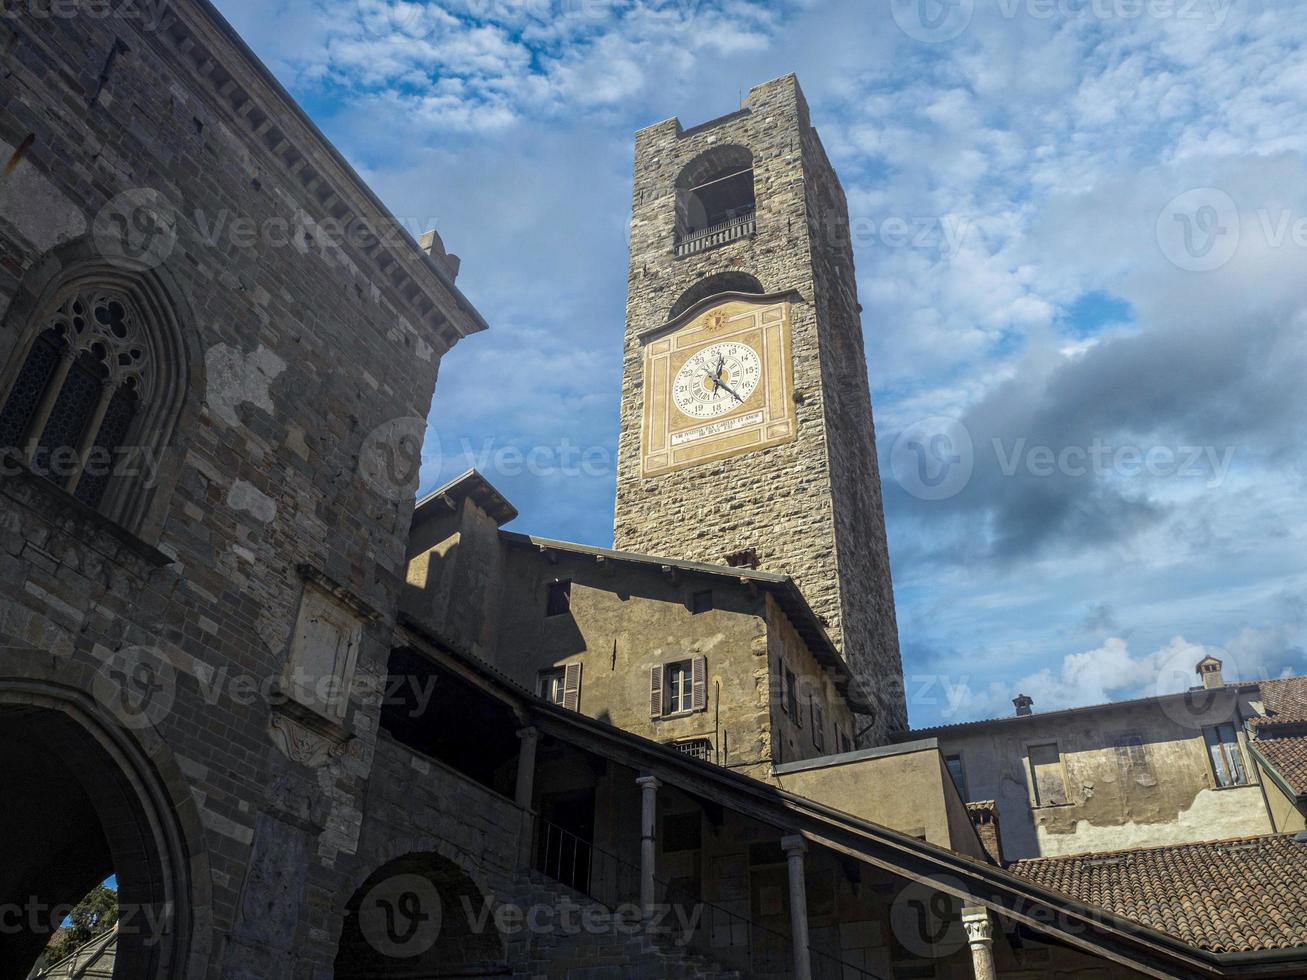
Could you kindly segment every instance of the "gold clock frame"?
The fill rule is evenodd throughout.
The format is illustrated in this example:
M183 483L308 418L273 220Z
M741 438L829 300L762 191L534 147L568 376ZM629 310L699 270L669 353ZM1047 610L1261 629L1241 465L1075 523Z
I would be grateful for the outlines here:
M642 334L644 396L641 443L641 469L644 479L794 441L797 437L792 354L791 311L792 293L761 295L730 293L711 297L664 326ZM747 344L757 352L763 365L763 377L750 397L733 411L710 421L688 418L675 407L671 393L672 382L685 361L706 346L727 340Z

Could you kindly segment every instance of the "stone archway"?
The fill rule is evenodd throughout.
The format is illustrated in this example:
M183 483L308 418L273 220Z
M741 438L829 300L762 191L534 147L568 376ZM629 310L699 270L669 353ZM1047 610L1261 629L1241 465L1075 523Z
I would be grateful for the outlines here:
M132 980L174 980L188 975L188 966L204 958L204 948L191 949L192 872L194 865L186 844L200 828L183 828L182 812L193 805L178 776L170 787L160 775L153 760L167 754L161 743L145 751L128 733L103 716L94 702L79 693L46 683L0 680L0 784L5 787L6 805L0 812L0 908L5 910L6 941L0 945L0 975L25 977L68 909L111 873L117 876L120 919L114 976Z
M347 904L335 965L335 980L379 980L385 978L497 975L508 971L503 942L495 929L492 898L457 861L434 851L420 851L394 858L373 872L354 893Z

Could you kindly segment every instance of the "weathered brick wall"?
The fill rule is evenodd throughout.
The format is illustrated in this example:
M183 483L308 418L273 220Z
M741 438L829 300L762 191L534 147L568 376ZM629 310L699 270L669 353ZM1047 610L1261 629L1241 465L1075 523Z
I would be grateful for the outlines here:
M752 89L747 110L684 132L674 118L637 133L615 528L616 548L720 563L728 552L755 547L765 569L792 574L881 710L865 741L881 742L888 731L906 726L897 638L850 249L828 226L847 219L838 181L821 151L796 79L789 75ZM666 322L671 308L687 289L709 276L731 270L755 276L767 292L796 290L802 298L792 309L792 342L799 436L793 443L645 480L639 470L643 394L641 332ZM730 144L744 145L753 152L758 234L685 258L674 257L675 180L684 166L708 148ZM824 194L834 200L829 209L815 207Z
M303 584L297 564L314 567L380 614L362 633L358 679L384 677L414 489L365 472L359 458L371 441L392 439L391 421L426 417L441 353L462 334L479 328L451 281L406 239L360 244L324 225L343 214L377 228L385 218L378 204L202 6L178 1L159 23L91 14L0 18L0 166L10 165L0 187L0 366L9 377L32 318L74 268L121 283L143 281L170 304L183 336L181 409L144 522L127 534L30 475L0 476L1 685L35 675L111 715L113 705L87 681L115 654L161 658L165 696L146 724L159 765L183 773L190 796L172 804L197 808L203 828L185 846L205 866L204 907L194 912L190 977L326 977L333 957L337 898L357 876L357 847L377 725L376 687L358 682L343 724L357 737L318 768L282 754L270 737L269 681L282 672ZM153 216L176 224L135 267L104 245L105 218L145 216L143 193Z

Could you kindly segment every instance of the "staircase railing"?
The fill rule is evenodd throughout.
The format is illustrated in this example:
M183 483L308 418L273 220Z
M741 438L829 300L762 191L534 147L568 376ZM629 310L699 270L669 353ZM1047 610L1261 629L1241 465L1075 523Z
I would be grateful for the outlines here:
M751 973L776 977L793 976L794 948L790 935L764 926L749 916L706 900L680 885L655 877L656 911L650 927L655 934L667 935L677 945L693 947L694 951L713 958L747 959ZM537 817L532 869L588 897L616 913L639 914L640 867L557 825ZM814 980L881 980L885 979L809 942L809 953Z

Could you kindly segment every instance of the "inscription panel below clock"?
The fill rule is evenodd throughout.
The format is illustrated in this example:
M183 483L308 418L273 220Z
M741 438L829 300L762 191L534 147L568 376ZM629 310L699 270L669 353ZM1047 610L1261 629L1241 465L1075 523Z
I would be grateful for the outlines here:
M733 299L709 308L679 328L646 340L644 352L644 404L642 442L642 476L652 476L792 441L797 433L793 395L789 301Z

